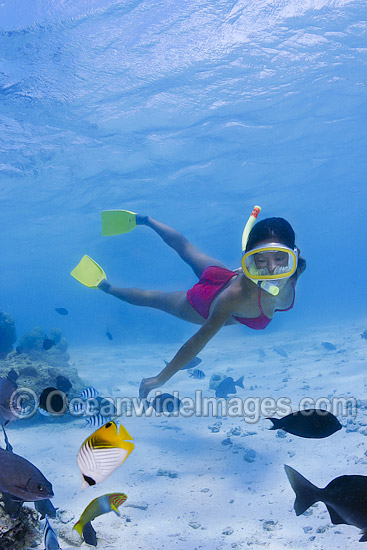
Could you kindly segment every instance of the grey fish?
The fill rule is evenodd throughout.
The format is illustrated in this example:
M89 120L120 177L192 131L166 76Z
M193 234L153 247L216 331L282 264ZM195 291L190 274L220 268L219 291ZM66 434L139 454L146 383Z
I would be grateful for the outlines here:
M51 484L38 469L34 465L24 458L20 456L0 448L0 492L4 491L15 497L24 501L32 501L43 500L54 496Z
M236 386L244 388L243 383L244 376L242 376L235 382L232 377L228 377L221 381L216 388L215 392L217 398L225 398L227 399L229 394L236 394Z
M196 369L189 373L189 376L194 378L195 379L203 379L205 377L205 373L199 369Z
M44 533L44 542L45 550L60 550L60 546L58 542L58 539L48 520L47 514L45 520Z
M279 355L283 357L288 357L288 355L284 349L280 347L274 347L273 350Z
M366 339L367 341L367 330L364 331L364 332L360 334L360 335L362 339Z
M321 346L325 348L324 349L331 351L332 350L336 350L336 346L335 345L331 343L326 341L327 342L322 342Z
M202 361L199 357L194 357L194 358L182 367L181 368L180 370L194 369L195 367L199 365ZM168 365L168 361L164 361L166 365Z
M358 540L361 542L367 542L367 477L360 475L345 475L335 478L323 489L318 488L310 482L295 470L289 466L285 465L285 470L290 483L296 495L294 507L297 516L304 513L308 508L317 502L323 502L326 506L329 513L331 522L335 525L343 524L352 525L362 530L362 537Z
M342 426L336 417L329 412L321 409L310 409L305 411L298 411L290 414L280 419L267 417L267 419L272 421L273 425L270 430L282 429L287 432L300 437L309 438L326 438L342 428Z
M67 315L68 315L68 310L64 308L55 308L55 311L59 313L59 314L64 316Z
M56 516L56 509L53 505L49 499L43 499L45 500L35 501L34 504L35 508L39 513L41 515L40 519L43 520L46 516L53 518L57 517Z

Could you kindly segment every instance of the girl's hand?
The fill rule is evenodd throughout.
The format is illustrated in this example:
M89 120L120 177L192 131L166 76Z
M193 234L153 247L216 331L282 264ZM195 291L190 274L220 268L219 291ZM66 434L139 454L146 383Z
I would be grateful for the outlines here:
M153 389L158 388L161 384L158 379L158 377L152 377L150 378L144 378L141 382L139 389L139 397L142 399L146 399L148 395Z

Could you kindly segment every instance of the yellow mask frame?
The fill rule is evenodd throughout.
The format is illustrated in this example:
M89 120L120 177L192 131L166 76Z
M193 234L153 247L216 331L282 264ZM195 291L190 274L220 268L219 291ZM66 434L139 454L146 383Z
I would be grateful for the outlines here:
M263 246L256 247L243 255L241 264L245 275L250 279L257 281L277 280L291 277L297 269L298 259L298 248L292 249L279 243L270 243ZM273 274L267 273L268 274L261 273L262 269L257 267L255 256L257 254L262 255L260 254L272 253L279 252L288 254L287 266L276 266L284 269L288 267L287 271L281 271Z

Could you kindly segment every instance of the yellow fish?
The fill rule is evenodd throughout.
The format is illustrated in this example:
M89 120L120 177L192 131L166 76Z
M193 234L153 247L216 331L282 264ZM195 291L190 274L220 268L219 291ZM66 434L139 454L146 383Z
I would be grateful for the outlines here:
M82 537L84 526L93 520L97 517L108 512L113 511L119 516L121 515L118 509L118 507L126 501L127 495L123 493L111 493L99 497L91 501L89 505L85 509L82 514L79 520L73 527Z
M128 440L133 440L133 438L121 424L119 431L115 421L110 421L97 430L85 440L80 449L77 458L78 464L82 477L82 489L96 484L101 482L105 479L125 461L134 448L134 444Z

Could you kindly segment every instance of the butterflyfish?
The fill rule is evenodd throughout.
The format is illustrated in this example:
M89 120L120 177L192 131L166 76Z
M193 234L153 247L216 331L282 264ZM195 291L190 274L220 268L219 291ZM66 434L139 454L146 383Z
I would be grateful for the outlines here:
M119 431L115 421L110 421L97 430L85 440L80 449L77 458L78 464L82 477L82 489L96 484L101 482L105 479L125 461L134 448L134 444L130 440L134 439L121 424Z

